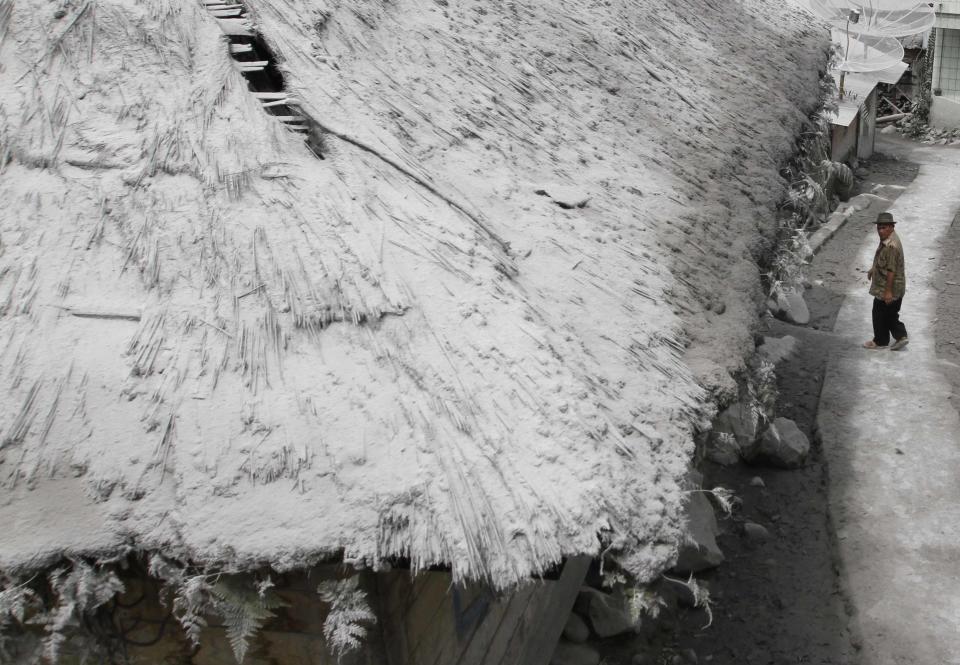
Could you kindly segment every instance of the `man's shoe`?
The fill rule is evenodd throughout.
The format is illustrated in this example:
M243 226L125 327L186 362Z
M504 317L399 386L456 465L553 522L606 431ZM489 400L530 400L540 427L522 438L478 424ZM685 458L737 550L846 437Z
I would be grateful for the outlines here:
M890 348L894 351L904 348L909 342L908 338L909 337L905 336L901 338L896 340L895 341Z
M877 345L872 339L863 343L863 347L869 349L882 349L887 348L887 345Z

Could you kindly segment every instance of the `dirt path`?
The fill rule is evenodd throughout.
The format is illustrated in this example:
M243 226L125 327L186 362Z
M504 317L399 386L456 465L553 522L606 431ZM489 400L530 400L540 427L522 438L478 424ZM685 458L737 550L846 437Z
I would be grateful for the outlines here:
M943 362L943 370L952 384L952 394L950 400L954 408L960 410L960 272L955 259L960 255L960 214L953 221L945 239L934 286L937 292L937 319L935 323L935 349L937 357Z
M696 576L711 591L713 616L708 629L706 613L673 596L659 621L648 621L639 635L605 641L601 649L605 665L679 665L708 662L723 665L785 665L789 664L856 665L877 662L876 654L892 637L877 633L872 609L863 607L862 589L852 589L849 580L871 574L869 570L842 570L842 561L849 560L851 542L837 540L829 504L836 475L845 472L842 463L831 472L816 429L822 388L830 357L848 354L857 337L847 320L845 335L833 332L846 296L863 286L863 298L867 298L862 248L873 239L875 215L893 204L918 175L919 167L911 158L922 158L926 166L955 162L956 151L928 153L910 142L884 137L877 147L890 151L867 162L858 193L873 194L871 207L855 213L822 248L807 270L810 324L802 328L769 318L763 321L760 334L777 337L791 335L798 340L796 353L778 366L778 415L793 419L815 444L807 465L792 472L740 464L729 468L705 462L703 487L722 486L733 490L742 503L732 516L721 520L718 541L727 559L719 568ZM937 362L950 382L952 407L960 407L960 277L954 261L960 254L960 217L958 213L936 253L937 266L931 278L924 278L918 264L916 288L929 283L936 291L936 315L932 324ZM750 539L743 528L750 521L768 529L768 539ZM908 327L919 314L919 302L905 316ZM914 320L914 330L921 335L915 345L923 346L921 321ZM863 322L863 340L870 336L869 315ZM923 260L918 242L915 261ZM909 218L911 207L898 203L904 209ZM832 462L837 452L830 448Z
M860 640L850 625L838 582L838 573L827 507L827 472L821 449L815 445L808 465L797 471L784 471L740 465L732 468L708 467L705 485L717 484L732 488L743 501L741 511L722 524L727 533L719 540L728 560L709 577L715 602L714 625L709 631L697 630L703 619L692 616L678 636L681 648L694 648L703 660L712 655L710 662L764 664L808 663L837 664L856 663ZM793 420L815 442L815 418L826 364L834 338L831 333L843 296L842 284L861 279L866 268L852 261L864 236L873 232L872 220L886 206L879 200L868 209L854 214L813 260L806 273L812 286L805 295L812 314L809 327L797 327L771 319L767 320L765 334L776 336L791 334L799 340L797 353L778 367L778 414ZM865 165L868 173L859 190L893 200L916 175L917 165L880 156ZM745 520L767 527L772 537L764 542L750 542L742 533ZM764 488L750 484L755 477L763 479Z
M706 462L704 485L730 487L743 502L738 512L719 523L724 532L718 540L727 560L716 570L697 576L708 585L713 601L713 625L707 629L704 611L680 608L676 613L677 630L648 637L656 647L634 662L675 663L703 662L734 665L796 664L855 665L862 645L840 589L838 565L827 506L827 469L822 450L815 443L808 464L800 470L788 471L742 465L726 468ZM798 341L797 352L778 366L778 415L792 419L816 443L815 422L819 397L831 345L835 343L832 329L843 298L843 284L865 279L866 266L856 265L855 256L865 234L873 233L872 220L887 205L878 199L869 209L854 214L816 256L806 272L811 285L806 294L812 322L804 328L766 318L761 333L772 336L793 335ZM894 200L917 175L917 165L879 155L863 166L868 170L858 190ZM630 649L638 653L637 640L625 639L607 655L606 663L631 663ZM752 542L742 530L745 522L759 523L769 531L770 539ZM943 345L960 373L960 337L953 335L957 343ZM944 278L943 294L960 293L960 274ZM955 251L944 251L944 258L960 253L960 222L952 235ZM960 317L960 307L954 304L953 326Z
M857 611L857 622L863 634L862 662L866 665L928 663L960 665L960 579L955 575L956 561L960 560L960 416L949 398L954 390L935 351L938 293L934 289L946 237L960 206L960 153L948 148L930 147L911 151L921 168L916 178L890 209L902 223L897 229L906 249L908 286L902 315L910 332L910 346L901 353L867 352L860 347L869 329L871 299L863 294L863 280L847 278L840 284L847 296L841 307L833 331L847 343L833 355L824 380L816 425L828 459L830 514L837 536L837 549L844 563L844 587ZM862 265L873 259L876 237L865 236L858 245L855 262Z

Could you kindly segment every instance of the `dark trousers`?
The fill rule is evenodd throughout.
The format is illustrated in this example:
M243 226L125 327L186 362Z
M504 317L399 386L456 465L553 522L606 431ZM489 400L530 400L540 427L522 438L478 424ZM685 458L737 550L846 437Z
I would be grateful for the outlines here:
M891 335L897 340L907 336L907 331L904 324L899 319L899 313L902 302L902 298L895 300L888 304L879 298L874 298L872 316L874 334L873 341L879 346L885 346L889 344Z

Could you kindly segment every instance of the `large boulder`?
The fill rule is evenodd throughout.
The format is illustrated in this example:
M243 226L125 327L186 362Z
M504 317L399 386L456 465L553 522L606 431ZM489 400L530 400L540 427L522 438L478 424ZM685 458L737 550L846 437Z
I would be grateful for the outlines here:
M573 643L583 643L589 638L590 632L589 628L583 619L575 613L570 613L562 634L565 639Z
M797 468L803 465L809 453L810 444L808 439L792 420L778 417L770 425L759 439L753 445L742 448L742 453L745 460L752 463L763 463L782 468Z
M719 532L713 506L704 492L692 491L685 506L686 532L686 540L681 547L674 569L679 574L687 575L718 566L725 558L716 541L716 537Z
M743 533L747 540L753 544L757 544L767 540L770 538L770 532L762 525L752 522L745 522L743 525Z
M592 648L583 644L575 644L561 640L558 644L550 661L550 665L597 665L600 661L600 654Z
M712 461L724 465L731 465L739 462L741 450L753 445L758 435L758 418L749 405L737 401L726 409L715 419L707 441L705 456Z
M776 337L764 336L762 344L756 349L762 359L775 365L790 357L796 352L798 345L798 339L790 335L786 335L780 338Z
M807 325L810 320L810 314L802 293L798 288L791 287L780 290L768 300L768 307L775 317L799 325Z
M605 638L635 630L635 626L622 602L619 598L589 587L585 587L579 592L574 609L586 621L595 636Z

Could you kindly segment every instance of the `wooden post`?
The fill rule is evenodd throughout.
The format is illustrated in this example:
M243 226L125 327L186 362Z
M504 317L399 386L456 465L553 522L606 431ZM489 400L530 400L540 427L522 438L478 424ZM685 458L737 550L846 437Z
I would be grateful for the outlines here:
M587 573L592 557L584 555L566 559L559 579L555 582L550 592L550 598L543 613L538 621L536 630L530 634L515 665L548 665L556 647Z

